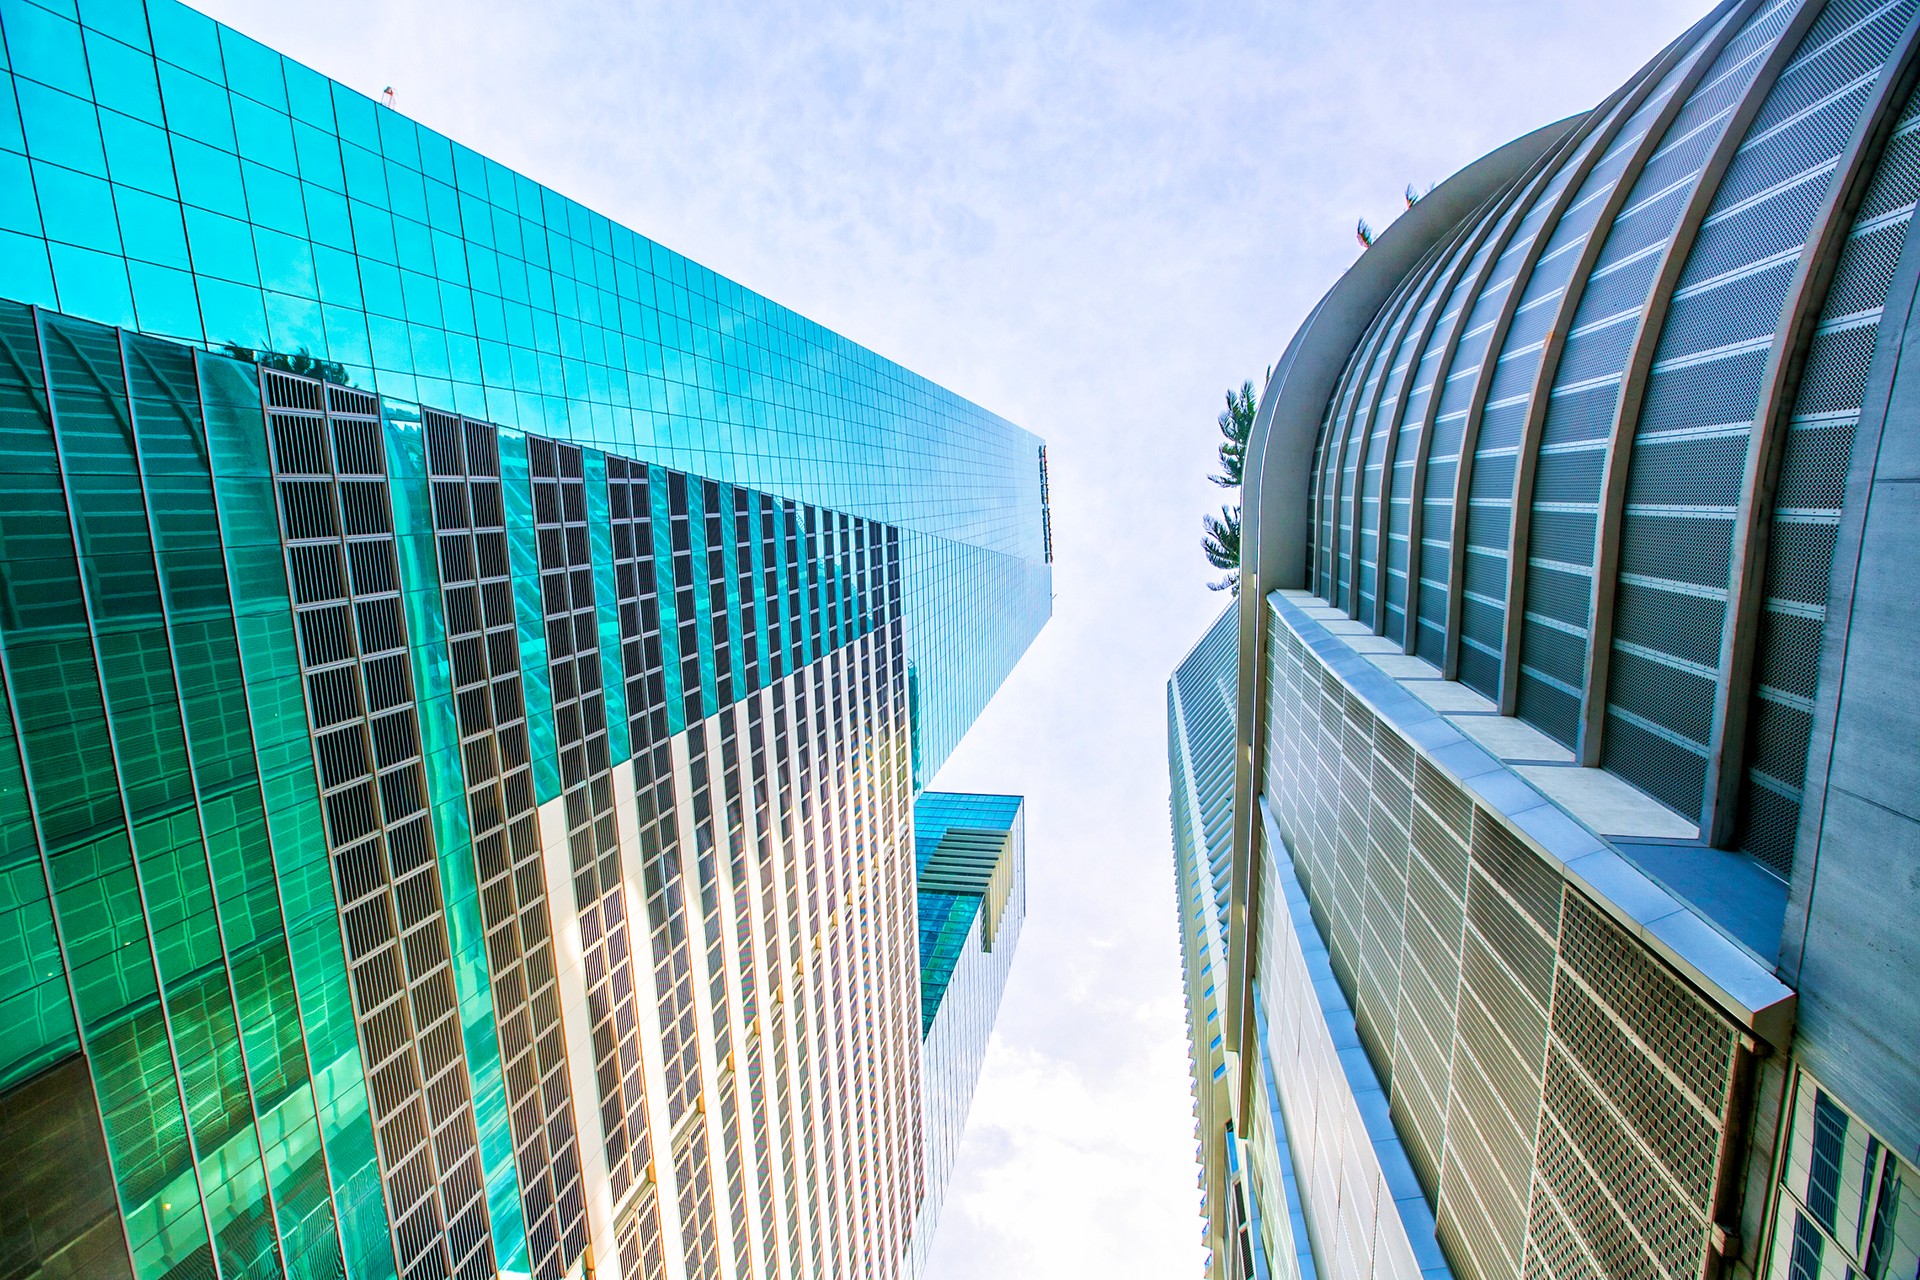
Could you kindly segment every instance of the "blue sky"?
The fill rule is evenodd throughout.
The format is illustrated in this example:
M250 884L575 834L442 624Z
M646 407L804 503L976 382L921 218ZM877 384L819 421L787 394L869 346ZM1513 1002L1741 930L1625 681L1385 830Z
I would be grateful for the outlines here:
M717 0L616 3L411 0L193 0L209 13L372 95L393 85L397 108L1032 429L1049 441L1057 553L1055 618L938 781L943 788L1024 791L1029 797L1029 917L930 1267L930 1279L1197 1277L1201 1261L1166 806L1164 680L1225 601L1206 591L1197 520L1222 494L1206 482L1224 388L1263 374L1312 304L1355 257L1354 220L1389 223L1409 182L1423 188L1514 135L1592 105L1708 8L1702 0L1200 3L743 4Z

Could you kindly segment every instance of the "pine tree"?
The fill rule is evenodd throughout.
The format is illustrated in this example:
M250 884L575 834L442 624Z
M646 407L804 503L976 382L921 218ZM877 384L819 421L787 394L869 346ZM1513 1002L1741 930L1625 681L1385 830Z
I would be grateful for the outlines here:
M1209 477L1217 485L1238 491L1243 482L1246 448L1257 410L1252 383L1248 380L1237 390L1229 389L1225 395L1226 409L1217 416L1217 424L1224 441L1217 448L1222 471ZM1237 503L1223 505L1219 516L1203 516L1203 553L1215 568L1229 571L1226 577L1209 584L1211 590L1230 590L1237 595L1241 550L1241 505Z

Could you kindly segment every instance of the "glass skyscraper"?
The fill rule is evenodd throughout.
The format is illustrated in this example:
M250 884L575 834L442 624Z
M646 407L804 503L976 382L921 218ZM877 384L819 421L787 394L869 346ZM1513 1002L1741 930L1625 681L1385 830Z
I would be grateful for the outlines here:
M990 413L170 0L0 1L0 974L0 1275L828 1278L912 1274L923 1258L1024 907L1021 802L924 789L1050 612L1045 456L1038 440Z
M1920 703L1914 689L1917 431L1914 302L1920 282L1920 5L1911 0L1726 0L1597 107L1495 150L1418 201L1365 251L1295 335L1266 386L1248 449L1240 597L1175 674L1169 693L1174 823L1210 1254L1215 1277L1616 1277L1912 1280L1920 1270L1920 946Z

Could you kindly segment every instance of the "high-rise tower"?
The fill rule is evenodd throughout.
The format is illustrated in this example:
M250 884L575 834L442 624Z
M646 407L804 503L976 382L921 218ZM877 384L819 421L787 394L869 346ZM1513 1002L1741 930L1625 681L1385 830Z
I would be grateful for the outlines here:
M923 1256L1024 906L1021 802L923 790L1050 612L1044 453L1032 435L175 2L0 5L0 939L1 1272L10 1276L715 1277L794 1280L911 1274Z
M1512 142L1446 181L1375 240L1295 335L1265 390L1248 452L1241 598L1173 680L1175 828L1189 984L1211 964L1194 1016L1209 1238L1215 1276L1914 1277L1920 1263L1920 1009L1910 975L1920 971L1920 703L1914 698L1917 388L1910 352L1920 261L1920 6L1910 0L1728 0L1595 109ZM1235 664L1229 692L1207 685L1222 661ZM1216 848L1210 803L1231 809ZM1232 714L1193 714L1218 695Z

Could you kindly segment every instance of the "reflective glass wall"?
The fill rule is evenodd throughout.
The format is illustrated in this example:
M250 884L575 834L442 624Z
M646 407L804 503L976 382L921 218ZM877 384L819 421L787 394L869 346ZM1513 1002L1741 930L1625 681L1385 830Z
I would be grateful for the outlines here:
M0 2L0 297L198 345L312 354L378 394L625 454L885 522L903 530L919 776L930 778L1051 610L1039 440L970 402L172 0Z

